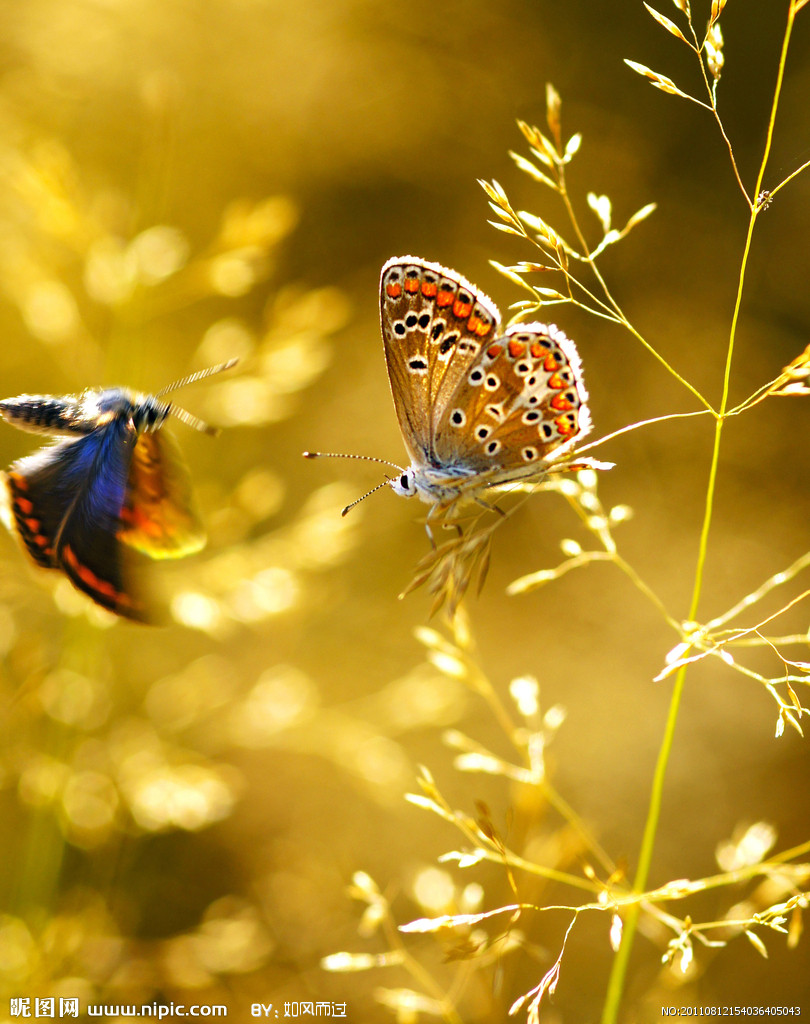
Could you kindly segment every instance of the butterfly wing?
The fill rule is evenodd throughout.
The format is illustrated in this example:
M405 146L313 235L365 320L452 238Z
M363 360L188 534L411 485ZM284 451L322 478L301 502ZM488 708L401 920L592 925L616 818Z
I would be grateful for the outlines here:
M533 475L561 456L590 431L591 423L579 356L573 342L554 325L532 323L514 325L483 348L480 357L467 368L449 399L440 410L433 440L437 457L442 466L463 468L497 482Z
M205 544L205 533L193 502L191 482L178 447L169 433L143 433L138 438L130 465L126 500L122 509L118 537L120 541L153 558L179 558L199 551Z
M61 569L76 587L104 607L120 615L139 620L146 619L144 607L124 578L122 549L116 535L127 492L127 481L135 440L135 430L127 419L117 416L84 437L55 444L13 464L6 475L14 520L24 545L35 562L43 567Z
M381 324L387 368L397 416L409 456L415 464L440 465L435 442L442 411L465 380L469 369L484 348L497 334L500 318L497 308L485 295L454 271L415 257L389 259L381 271Z

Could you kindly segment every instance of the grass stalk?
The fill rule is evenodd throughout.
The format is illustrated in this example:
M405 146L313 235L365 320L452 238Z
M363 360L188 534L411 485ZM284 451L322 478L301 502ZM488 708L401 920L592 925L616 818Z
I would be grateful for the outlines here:
M692 596L688 619L695 622L699 604L712 518L723 427L728 407L732 362L750 251L756 219L761 207L752 203L741 264L724 371L722 397L715 425L714 439ZM667 767L672 748L688 665L683 665L675 677L667 720L653 776L652 789L633 887L635 893L643 892L647 885L660 815ZM639 903L634 903L627 914L621 944L613 963L603 1010L602 1024L616 1023L641 908ZM787 24L780 55L775 91L770 113L766 141L754 191L755 196L760 194L770 152L792 28L798 6L795 0L790 0Z

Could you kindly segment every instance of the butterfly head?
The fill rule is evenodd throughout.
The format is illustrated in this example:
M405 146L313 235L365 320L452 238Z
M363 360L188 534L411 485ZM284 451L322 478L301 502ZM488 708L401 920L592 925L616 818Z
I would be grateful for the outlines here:
M165 403L152 396L146 396L132 406L132 422L138 434L155 432L162 426L172 410L172 403Z
M395 493L404 497L412 497L418 494L418 489L416 479L416 473L413 467L409 467L401 472L397 477L389 478L387 482Z

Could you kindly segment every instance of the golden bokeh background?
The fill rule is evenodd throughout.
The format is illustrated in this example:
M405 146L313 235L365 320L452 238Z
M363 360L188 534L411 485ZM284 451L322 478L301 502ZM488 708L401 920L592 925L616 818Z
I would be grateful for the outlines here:
M748 216L711 114L653 89L622 62L631 57L698 91L696 67L637 2L422 2L246 0L4 0L0 66L0 392L65 394L116 383L151 392L201 367L238 355L238 368L176 395L180 405L224 428L217 440L171 424L191 470L210 539L201 556L155 567L153 578L171 612L171 625L152 629L110 621L59 579L34 571L10 535L0 537L0 634L3 710L0 821L0 1019L11 996L79 996L83 1003L226 1002L232 1019L248 1020L252 1003L346 1002L350 1021L429 1020L441 989L466 1023L499 1021L554 963L571 915L551 911L495 920L485 931L515 945L501 957L463 955L461 936L401 935L410 963L346 972L324 970L321 959L342 951L381 956L389 947L384 928L375 927L375 882L399 922L516 902L504 869L492 863L464 868L437 858L464 845L453 826L403 800L425 764L452 806L475 818L482 800L505 843L528 859L580 875L592 858L535 786L457 769L445 732L454 728L505 759L511 751L493 709L433 647L424 589L397 600L428 545L416 505L382 491L341 519L340 508L381 479L372 463L303 462L305 448L403 459L376 323L379 268L390 255L415 254L457 268L505 308L522 295L488 264L534 257L524 243L492 230L478 178L500 180L515 205L565 226L561 208L507 156L526 149L515 119L543 125L547 80L562 93L565 134L584 133L568 182L584 222L598 235L585 192L609 194L618 224L652 200L659 209L605 256L603 270L632 321L685 378L717 402ZM678 637L615 566L595 564L521 597L505 595L510 580L559 563L565 537L587 546L590 537L559 495L538 494L497 531L487 586L466 604L481 666L505 707L513 678L536 677L543 711L567 709L546 760L553 782L615 861L633 874L672 681L651 682ZM716 847L756 821L771 823L779 850L808 840L808 742L791 729L775 740L776 705L761 685L710 659L691 671L669 773L651 884L717 873ZM771 399L726 427L701 612L715 616L809 550L809 400ZM598 482L604 507L629 504L635 517L615 530L620 550L677 619L687 615L713 435L709 418L664 423L623 435L595 453L617 465ZM738 401L775 375L808 344L810 177L787 186L758 222L739 327L731 390ZM767 961L742 937L722 949L700 949L687 975L661 967L661 934L638 937L627 990L627 1021L659 1020L661 1005L810 1005L807 939L792 949L773 931ZM569 306L550 311L581 350L597 434L697 404L629 334ZM788 5L731 0L723 17L726 59L719 104L746 185L756 178ZM597 1021L611 961L608 915L593 913L574 928L544 1023ZM766 187L810 157L810 7L798 16ZM516 874L521 902L568 903L578 894ZM703 894L693 911L709 921L752 894L745 888ZM3 466L33 450L32 438L3 425L0 450ZM805 605L780 618L776 633L807 632ZM772 655L754 652L751 664L778 676ZM710 5L694 0L698 24Z

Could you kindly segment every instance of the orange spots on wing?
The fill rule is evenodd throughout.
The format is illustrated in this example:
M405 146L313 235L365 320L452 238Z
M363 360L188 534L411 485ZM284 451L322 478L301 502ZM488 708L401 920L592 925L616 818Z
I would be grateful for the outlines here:
M550 403L551 407L558 411L571 411L576 407L562 394L558 394L553 397Z
M494 343L487 348L486 353L490 358L494 359L498 357L503 351L503 346L497 343Z
M421 289L423 297L434 298L438 291L438 285L436 281L428 280L424 280L423 279Z
M553 373L558 370L561 364L558 362L553 353L549 352L546 356L543 365L545 371ZM556 385L549 385L553 387ZM564 384L559 386L565 386Z
M28 529L35 535L40 533L41 527L41 521L32 517L28 517L23 520Z
M560 374L555 372L548 380L548 387L549 387L555 390L559 390L567 387L568 383Z
M148 536L161 538L167 532L166 528L152 515L147 511L138 507L125 507L119 516L124 529L118 531L118 536L132 530L137 530Z
M455 292L450 288L441 287L438 292L436 302L437 307L446 307L452 305L455 299Z
M533 342L530 347L530 353L534 359L539 359L546 352L545 348L537 342Z
M453 315L460 319L466 319L472 313L472 301L465 301L460 298L457 298L453 305Z
M561 436L569 436L575 432L576 426L574 423L570 422L568 418L564 417L559 417L554 421Z
M416 294L420 288L420 279L413 277L409 277L405 279L404 290L411 295Z
M402 285L397 281L391 281L386 287L386 293L389 298L394 299L399 298L402 293Z
M16 508L22 516L28 516L33 512L34 508L33 503L28 499L17 495L14 499L14 504Z
M9 472L8 477L17 489L23 491L27 491L29 486L27 481L21 474L14 472Z
M480 337L483 337L490 332L492 325L475 314L472 314L467 323L467 328L469 332Z
M522 357L525 353L527 348L526 344L515 339L511 339L508 343L508 351L510 356L514 359Z

